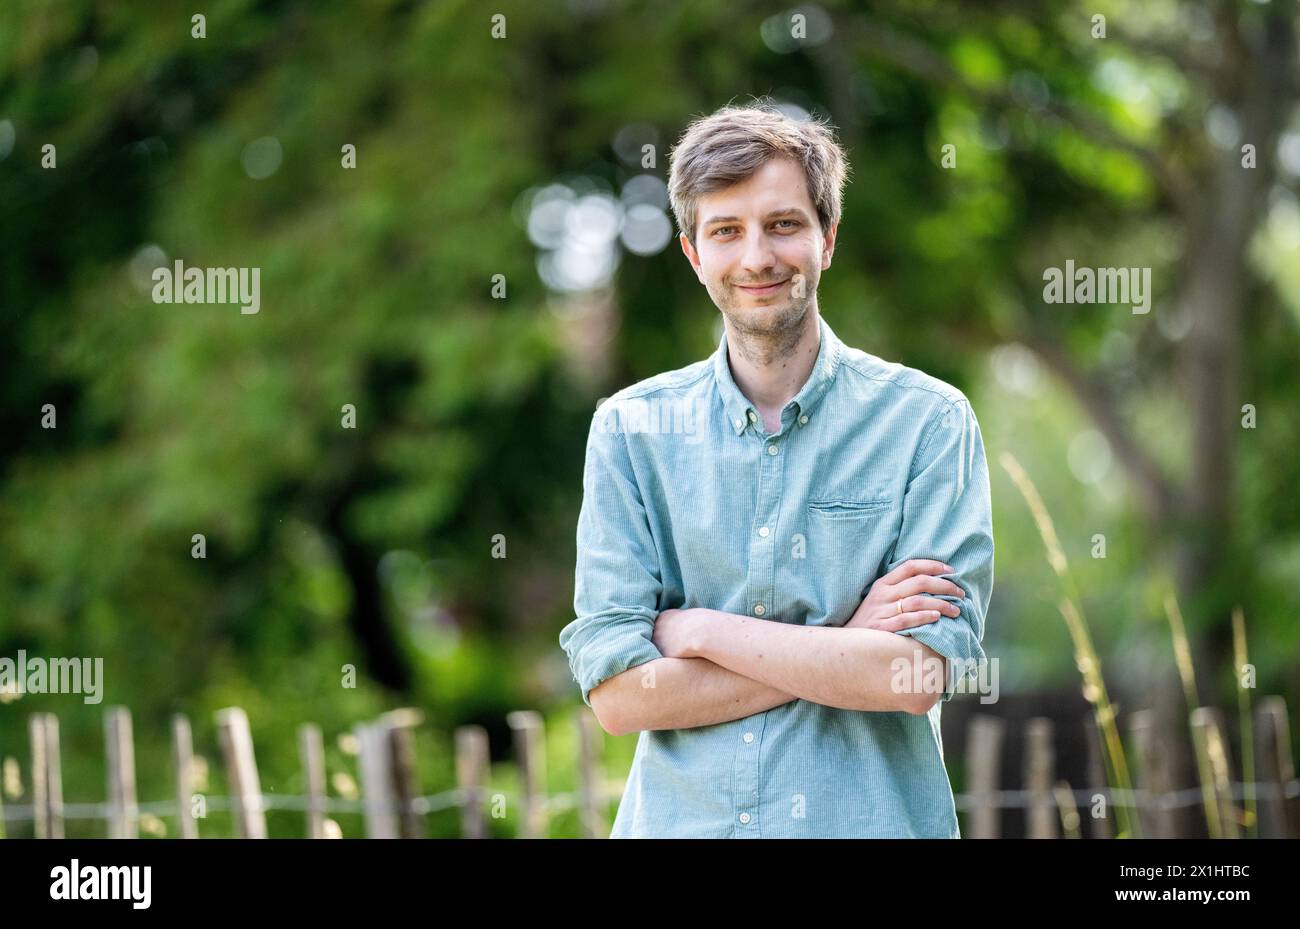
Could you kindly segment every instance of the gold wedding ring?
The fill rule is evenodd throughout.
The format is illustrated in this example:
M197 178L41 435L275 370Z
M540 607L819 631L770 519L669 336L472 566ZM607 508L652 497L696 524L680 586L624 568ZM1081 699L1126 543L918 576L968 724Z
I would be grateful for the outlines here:
M897 614L901 615L903 611L902 608L901 598L899 601L896 601L897 610Z

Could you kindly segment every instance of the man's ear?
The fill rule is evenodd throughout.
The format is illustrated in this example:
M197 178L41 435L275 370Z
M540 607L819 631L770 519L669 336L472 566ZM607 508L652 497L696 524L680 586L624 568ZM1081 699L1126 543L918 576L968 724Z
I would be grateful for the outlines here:
M702 284L704 283L699 256L685 233L679 234L679 240L682 250L691 264L698 278Z
M838 229L839 222L838 220L832 225L831 225L824 235L824 242L822 252L822 270L828 269L831 265L832 258Z

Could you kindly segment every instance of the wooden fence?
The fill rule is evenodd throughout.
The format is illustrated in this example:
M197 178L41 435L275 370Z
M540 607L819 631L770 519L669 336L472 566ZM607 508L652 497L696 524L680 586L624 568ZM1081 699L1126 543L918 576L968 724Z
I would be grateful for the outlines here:
M1247 783L1234 778L1233 757L1221 710L1199 707L1189 718L1190 739L1209 761L1209 769L1200 785L1175 790L1171 783L1170 748L1163 741L1151 710L1136 711L1128 717L1128 759L1136 777L1133 789L1123 790L1107 786L1100 734L1090 716L1083 724L1087 761L1086 783L1098 786L1076 788L1056 776L1054 721L1047 718L1028 719L1023 726L1021 789L1004 791L997 786L1006 779L1000 766L1007 725L1001 718L976 713L970 717L966 732L966 791L955 796L958 810L967 813L963 836L975 838L1000 838L1003 809L1023 809L1025 816L1024 834L1031 838L1081 837L1084 815L1091 819L1090 837L1115 837L1115 806L1135 810L1144 838L1178 838L1174 812L1189 807L1202 807L1210 819L1209 834L1238 839L1251 833L1246 811L1254 805L1258 838L1291 838L1300 836L1300 780L1296 779L1286 702L1279 696L1264 697L1254 709L1252 749L1254 780Z
M592 713L578 713L579 785L575 792L547 795L543 719L535 710L507 714L521 786L516 792L490 788L488 733L482 726L459 726L454 734L456 788L432 795L419 795L413 734L422 717L416 709L400 709L354 727L361 795L357 800L327 796L324 739L319 726L304 723L297 732L305 795L287 795L262 792L248 715L236 706L216 713L218 741L229 793L219 797L195 791L195 762L189 718L179 714L171 717L173 799L143 804L137 801L132 717L128 709L114 706L105 710L106 802L70 804L63 799L58 717L51 713L34 713L29 716L30 765L25 804L4 804L0 790L0 838L7 836L6 823L30 822L36 838L64 838L67 820L103 820L109 838L138 838L142 817L175 817L180 838L198 838L207 811L229 812L236 837L267 838L266 813L271 810L297 810L303 813L304 835L310 838L342 837L329 813L361 813L367 838L412 838L425 836L427 814L459 807L461 837L487 838L490 815L506 801L517 803L518 837L545 837L553 814L576 807L583 837L607 836L606 806L620 794L622 786L601 780L598 773L602 731Z
M547 794L543 718L537 711L523 710L507 714L519 776L519 790L508 792L489 787L488 733L480 726L461 726L454 731L454 788L434 795L419 795L413 732L422 718L417 710L400 709L354 727L360 779L359 800L328 796L323 736L319 726L305 723L297 732L305 795L295 796L262 792L248 716L237 706L216 712L217 734L229 795L207 796L195 790L195 760L189 718L177 714L171 719L173 798L145 804L137 801L132 719L128 708L112 707L105 711L106 803L66 803L63 798L58 717L46 712L29 716L30 770L26 804L0 804L0 839L8 822L32 822L36 838L63 838L67 819L104 821L110 838L138 838L142 816L174 816L181 838L198 838L206 810L229 811L237 837L265 839L267 810L301 811L305 837L342 837L330 813L361 813L368 838L425 837L427 814L458 807L462 838L486 838L490 819L513 796L520 838L547 837L553 814L576 808L582 837L608 836L610 805L618 800L624 784L604 779L600 762L603 732L590 711L576 714L578 789L569 793ZM1130 792L1106 786L1100 740L1091 721L1084 726L1088 750L1087 783L1098 786L1075 788L1055 775L1054 722L1046 718L1029 719L1023 726L1023 788L1003 791L1001 761L1008 723L996 717L975 713L966 728L966 790L955 797L966 837L999 838L1003 809L1023 809L1029 838L1081 837L1081 813L1092 818L1090 837L1113 837L1115 805L1136 809L1147 837L1173 837L1172 810L1202 804L1223 837L1245 836L1243 810L1254 800L1260 837L1297 837L1299 783L1296 779L1285 702L1279 697L1266 697L1254 714L1255 782L1236 782L1221 713L1205 707L1192 714L1190 732L1213 762L1210 783L1182 790L1169 788L1166 746L1161 744L1149 710L1133 713L1128 728L1137 783Z

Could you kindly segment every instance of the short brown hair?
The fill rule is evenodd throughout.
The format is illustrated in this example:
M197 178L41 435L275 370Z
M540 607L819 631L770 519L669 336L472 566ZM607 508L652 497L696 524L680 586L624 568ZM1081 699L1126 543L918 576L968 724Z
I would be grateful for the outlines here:
M691 122L670 155L669 196L679 229L694 243L697 219L697 203L701 196L745 180L773 157L790 157L798 162L806 174L809 195L816 209L823 232L840 220L843 188L849 171L846 155L834 136L833 127L823 119L796 119L781 111L772 101L765 99L744 105L729 105Z

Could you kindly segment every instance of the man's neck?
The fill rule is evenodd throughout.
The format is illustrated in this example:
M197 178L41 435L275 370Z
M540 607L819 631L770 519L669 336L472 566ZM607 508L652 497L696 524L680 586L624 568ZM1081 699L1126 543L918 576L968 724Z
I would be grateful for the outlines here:
M812 307L798 329L771 337L758 337L748 334L734 332L725 324L731 373L739 389L763 414L764 423L770 433L779 429L780 411L799 391L809 378L820 349L819 314Z

